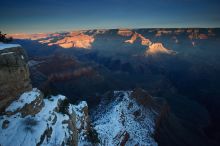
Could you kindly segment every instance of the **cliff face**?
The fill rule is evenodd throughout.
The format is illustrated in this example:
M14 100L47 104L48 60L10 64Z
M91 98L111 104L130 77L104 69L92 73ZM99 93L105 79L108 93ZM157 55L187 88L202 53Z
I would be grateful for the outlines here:
M44 97L43 93L39 90L31 87L27 62L27 57L21 46L9 44L0 44L0 61L1 65L0 72L0 86L1 84L0 93L0 102L2 111L0 117L0 145L4 146L11 145L71 145L75 146L78 145L93 145L89 142L91 138L88 133L90 132L90 128L87 103L84 100L77 105L73 105L69 103L67 98L61 95Z
M27 63L27 56L24 50L20 45L10 44L0 44L0 112L11 102L17 98L20 94L31 89L32 85L31 87L29 76L29 69Z

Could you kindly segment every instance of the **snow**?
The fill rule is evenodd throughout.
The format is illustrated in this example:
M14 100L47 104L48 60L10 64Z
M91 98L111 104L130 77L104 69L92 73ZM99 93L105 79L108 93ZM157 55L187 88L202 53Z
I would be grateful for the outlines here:
M40 95L40 91L38 89L34 88L33 87L32 91L29 91L22 94L19 99L15 101L10 105L9 106L8 108L7 106L6 112L14 112L22 108L27 104L29 104L35 100L36 100L36 98Z
M6 44L0 43L0 50L3 50L7 48L20 47L22 47L18 44Z
M126 132L129 134L129 138L127 142L126 141L126 145L136 145L136 144L145 146L156 145L158 144L155 141L151 136L153 134L154 130L154 126L153 115L150 110L146 109L145 109L136 103L136 101L130 98L131 91L126 91L120 92L118 91L113 93L117 96L118 96L115 101L104 107L108 110L107 111L96 116L98 117L94 122L94 127L99 135L99 137L101 140L101 145L107 145L112 146L121 144L120 143L120 135L121 135ZM135 118L134 113L134 112L140 110L141 114L138 118ZM132 104L133 106L131 107L128 106ZM123 95L122 97L120 96Z
M1 53L1 55L5 55L12 54L15 52L9 52L5 53Z
M87 126L87 121L88 115L85 115L85 111L82 110L88 106L86 101L82 101L77 105L70 105L68 111L69 109L69 113L72 114L74 113L76 120L76 121L75 125L78 130L79 134L78 135L78 141L77 145L80 146L90 145L86 138L87 133L86 129L88 125Z
M87 139L87 130L86 132L88 116L84 109L89 107L84 100L77 105L68 105L68 114L61 113L57 110L61 102L67 98L61 95L53 96L46 99L42 99L44 107L36 114L23 117L18 111L18 109L22 109L26 104L30 104L37 99L40 94L39 90L35 88L31 91L23 93L18 100L14 101L5 111L18 112L13 115L0 115L0 145L3 146L34 145L39 144L43 146L49 146L67 144L67 140L74 135L78 136L78 141L77 145L81 146L86 145L91 145ZM114 91L115 100L106 105L101 106L98 114L97 114L93 124L96 131L101 142L100 145L106 145L110 146L119 145L122 140L126 132L130 135L125 145L130 145L157 146L157 144L153 138L155 123L154 124L155 114L153 111L136 103L135 99L130 97L132 91ZM78 133L76 134L69 128L68 121L71 117L76 120L75 126ZM9 121L8 128L3 126L6 120ZM138 111L141 113L138 116L133 113Z
M25 145L29 146L36 145L46 146L63 145L67 145L68 141L71 140L73 135L75 135L69 127L68 122L74 122L74 119L70 119L70 115L75 115L76 119L77 125L80 129L75 129L79 132L78 135L78 146L88 145L92 145L85 138L87 133L85 129L87 122L86 118L88 118L84 112L84 108L87 107L87 103L84 100L77 105L69 105L67 114L62 113L58 112L58 108L60 104L60 102L66 99L66 97L62 95L52 96L46 99L42 99L43 105L42 109L35 115L28 115L24 117L21 114L18 110L23 108L27 104L32 104L32 101L37 100L41 92L36 88L31 91L23 93L18 100L14 101L6 110L11 112L15 111L14 115L0 115L0 146L12 146ZM4 128L3 124L5 121L9 121L8 128L7 126Z
M34 116L30 116L22 117L20 113L16 113L15 115L9 116L4 115L0 117L0 125L2 125L5 120L9 120L9 125L6 129L0 128L0 145L4 146L31 145L35 145L40 142L42 136L47 129L52 129L52 133L51 133L50 137L45 137L41 145L60 145L64 142L65 144L70 135L70 131L68 127L68 124L63 121L69 120L69 115L59 113L55 110L58 105L60 100L63 100L67 97L60 95L56 95L58 96L53 96L49 99L44 99L44 106L41 111ZM29 103L34 100L35 100L37 95L40 94L38 89L33 89L32 91L22 94L18 101L13 102L7 110L13 111L23 107L25 103ZM28 124L28 121L34 121L35 124Z

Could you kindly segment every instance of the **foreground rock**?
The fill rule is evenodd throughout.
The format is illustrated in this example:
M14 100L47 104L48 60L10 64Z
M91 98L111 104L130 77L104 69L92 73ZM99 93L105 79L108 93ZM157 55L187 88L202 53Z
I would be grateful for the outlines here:
M72 105L67 102L67 97L60 95L48 97L48 99L43 99L43 94L37 89L33 89L32 91L26 92L21 95L19 99L14 101L6 109L4 114L0 117L0 145L4 146L13 145L77 145L86 145L90 144L87 137L89 130L88 111L88 107L86 102L81 102L77 105Z
M27 56L24 50L20 45L14 44L0 44L0 112L11 102L17 98L20 94L31 89L31 86L29 76L29 69L27 63Z

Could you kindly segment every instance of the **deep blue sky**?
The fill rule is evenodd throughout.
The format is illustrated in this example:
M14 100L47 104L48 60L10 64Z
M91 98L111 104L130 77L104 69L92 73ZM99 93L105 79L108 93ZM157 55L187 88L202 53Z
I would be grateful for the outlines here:
M220 0L0 0L0 30L6 33L13 33L24 32L28 33L43 32L52 32L66 30L88 29L93 28L138 28L161 27L220 27Z

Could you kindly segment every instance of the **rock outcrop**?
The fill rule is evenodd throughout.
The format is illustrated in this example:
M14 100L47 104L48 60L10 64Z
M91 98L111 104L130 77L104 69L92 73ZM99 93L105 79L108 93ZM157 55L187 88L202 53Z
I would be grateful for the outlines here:
M91 47L91 45L94 41L95 40L93 36L87 35L83 33L79 32L71 32L69 35L61 39L60 39L54 43L50 43L48 44L49 46L54 45L58 45L63 48L74 48L72 47L79 48L90 49Z
M10 44L0 44L0 64L1 62L0 74L1 78L0 82L1 88L0 87L1 102L0 100L2 111L0 117L0 146L17 145L66 145L71 145L75 146L80 145L92 145L91 140L91 134L89 135L91 127L88 112L88 105L84 100L77 105L69 104L67 97L61 95L44 97L43 93L39 90L35 88L31 88L27 63L27 57L24 51L20 45Z
M132 36L131 39L125 41L125 43L128 43L133 44L139 37L141 40L141 45L146 46L148 46L152 44L152 42L148 39L144 37L144 36L140 34L135 32Z
M31 89L32 88L29 77L29 69L27 63L27 56L24 50L20 45L12 44L0 44L0 111L1 111L9 104L14 100L22 93Z
M172 31L170 30L165 30L161 29L163 30L157 30L155 36L158 37L162 36L163 35L167 35L172 33Z
M10 34L7 36L12 37L15 39L25 39L36 40L48 38L50 35L50 33L40 33L32 34L21 33L17 34Z
M164 114L169 111L163 111L166 102L160 98L154 97L148 94L145 90L140 89L136 89L133 91L116 91L111 95L106 95L110 97L108 97L102 101L98 110L97 109L98 113L95 113L94 126L98 134L100 140L101 145L118 145L122 146L127 145L141 145L145 146L150 145L158 145L153 136L155 133L155 129L159 122L161 117L162 118L164 117L160 114L164 112Z
M66 97L61 95L46 97L48 98L43 98L43 94L37 89L32 89L34 90L23 93L18 100L16 100L9 105L6 109L4 114L0 117L0 145L4 146L11 145L73 145L73 146L90 144L87 137L89 130L88 107L86 102L81 102L77 105L69 104Z
M119 29L118 31L118 35L123 36L129 37L130 36L133 34L133 31L128 29Z
M146 50L145 55L148 56L152 56L160 54L175 54L176 52L171 50L164 47L162 43L154 43L148 47L150 48Z

